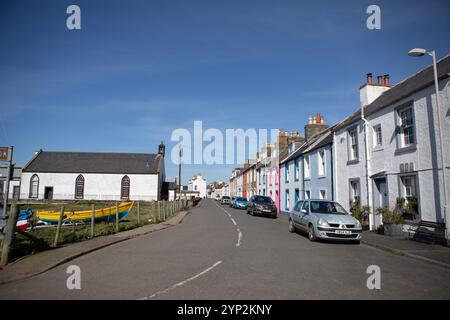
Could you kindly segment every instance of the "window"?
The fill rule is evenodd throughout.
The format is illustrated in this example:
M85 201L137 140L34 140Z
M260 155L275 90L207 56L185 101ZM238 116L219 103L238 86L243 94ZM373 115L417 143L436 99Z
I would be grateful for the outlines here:
M415 144L415 139L414 124L412 108L408 107L399 111L400 125L400 135L401 147L406 147Z
M309 156L306 156L304 159L304 170L305 178L310 178L310 161Z
M305 198L306 200L311 198L311 191L310 190L306 190L305 193Z
M320 190L319 194L319 198L323 200L324 199L326 199L326 190Z
M357 130L356 128L348 132L349 138L349 160L357 160L358 158L358 143L357 134Z
M350 181L350 202L352 203L356 203L354 202L360 203L360 192L359 181L353 180L354 181Z
M290 200L289 191L290 190L286 189L285 194L285 207L286 211L289 211L290 209Z
M378 126L375 126L373 130L374 130L374 147L378 147L382 146L383 143L382 138L382 134L381 125L376 125Z
M318 156L318 160L319 176L324 176L325 174L325 154L324 150L320 151L319 150Z
M38 198L39 182L39 177L35 174L31 177L30 181L30 185L29 198Z
M294 161L294 170L295 180L298 181L299 179L299 161L300 160L296 159Z
M294 192L294 200L295 202L293 203L297 204L299 200L299 189L295 189Z
M290 175L289 168L289 162L288 162L286 163L285 164L285 182L288 183L289 181L289 173Z
M130 190L130 180L128 176L124 176L122 179L121 186L121 199L124 200L129 200Z
M75 185L75 199L83 199L84 197L84 183L85 181L83 176L81 175L80 175L76 178Z
M405 176L401 178L403 186L403 194L406 200L409 202L414 198L416 197L416 177L414 176Z

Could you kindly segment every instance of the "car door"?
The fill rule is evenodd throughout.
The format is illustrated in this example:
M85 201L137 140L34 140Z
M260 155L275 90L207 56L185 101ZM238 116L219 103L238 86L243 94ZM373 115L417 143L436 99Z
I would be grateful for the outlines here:
M300 224L301 209L303 205L303 201L299 201L295 206L292 213L292 217L294 224L294 225L299 226Z
M301 229L307 230L308 220L309 222L309 207L310 205L308 200L304 201L303 205L300 210L299 223Z

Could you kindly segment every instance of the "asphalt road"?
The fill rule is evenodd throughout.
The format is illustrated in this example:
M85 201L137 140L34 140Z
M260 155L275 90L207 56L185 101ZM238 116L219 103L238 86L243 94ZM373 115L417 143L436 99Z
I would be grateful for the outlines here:
M193 210L180 225L114 245L86 255L30 279L0 286L0 299L240 299L450 299L450 271L427 263L396 255L364 245L336 243L312 243L304 235L288 232L286 217L276 219L248 216L244 211L222 206L211 200L204 200L199 207ZM81 290L68 290L66 284L68 276L66 270L69 265L78 265L81 270ZM369 265L378 265L381 271L381 290L369 290L365 284L369 276L366 272Z

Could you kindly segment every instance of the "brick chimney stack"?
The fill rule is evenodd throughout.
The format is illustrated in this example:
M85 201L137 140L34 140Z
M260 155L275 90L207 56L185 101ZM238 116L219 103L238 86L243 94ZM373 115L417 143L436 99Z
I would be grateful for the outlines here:
M310 116L308 119L308 124L304 127L305 133L305 138L307 142L313 135L314 135L320 132L329 127L329 126L324 124L324 120L323 116L319 113L317 115L312 117Z

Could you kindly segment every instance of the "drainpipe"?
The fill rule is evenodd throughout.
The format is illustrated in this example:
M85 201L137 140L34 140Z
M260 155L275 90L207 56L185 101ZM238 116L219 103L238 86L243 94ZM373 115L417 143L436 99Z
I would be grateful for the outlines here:
M371 161L370 163L371 156L369 150L369 131L370 125L364 115L364 105L361 108L361 119L363 120L364 124L365 157L366 159L366 176L367 198L367 205L369 208L369 228L371 231L375 229L375 223L374 210L371 209L372 204L372 185L370 177L371 171Z

